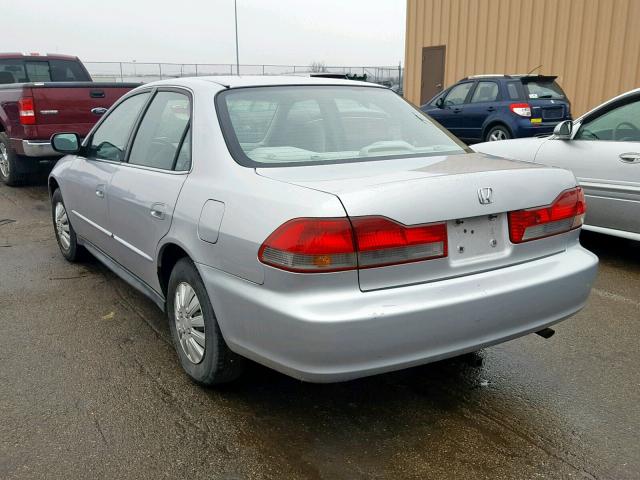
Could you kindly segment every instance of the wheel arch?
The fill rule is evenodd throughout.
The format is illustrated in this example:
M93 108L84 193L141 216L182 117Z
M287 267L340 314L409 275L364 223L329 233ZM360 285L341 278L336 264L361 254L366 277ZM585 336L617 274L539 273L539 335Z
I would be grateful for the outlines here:
M170 275L174 266L181 258L187 258L193 261L193 258L183 246L176 242L172 241L168 241L159 248L157 259L157 267L158 281L163 294L166 299Z
M56 189L59 189L60 187L59 183L55 177L51 176L48 180L48 187L49 197L51 198Z

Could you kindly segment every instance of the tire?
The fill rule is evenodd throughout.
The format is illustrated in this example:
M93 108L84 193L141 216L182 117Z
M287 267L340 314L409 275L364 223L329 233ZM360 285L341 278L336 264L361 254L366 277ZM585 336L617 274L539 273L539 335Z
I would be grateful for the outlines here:
M56 189L53 194L51 199L52 211L52 218L56 239L61 252L65 259L73 263L80 261L82 259L83 249L77 242L77 236L71 224L61 193L60 189Z
M8 136L4 132L0 132L0 181L1 181L10 186L15 186L21 184L26 180L25 176L19 173L18 170L17 161L19 157L11 146Z
M511 139L512 137L511 133L507 127L503 125L494 125L487 133L485 137L485 141L497 141Z
M207 386L233 381L241 375L244 365L244 359L230 350L223 338L212 306L204 284L192 261L187 258L182 258L175 265L170 276L167 292L167 311L173 343L183 368L195 383ZM193 294L198 305L192 304ZM191 312L187 311L189 306L193 307Z

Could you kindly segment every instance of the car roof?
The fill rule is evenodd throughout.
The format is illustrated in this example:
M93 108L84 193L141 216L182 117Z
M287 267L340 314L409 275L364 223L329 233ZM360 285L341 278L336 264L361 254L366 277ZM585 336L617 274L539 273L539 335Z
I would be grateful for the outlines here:
M229 75L227 76L212 76L182 77L152 82L146 85L172 85L189 87L198 85L202 86L203 82L213 83L228 88L234 88L285 85L323 85L366 86L370 87L387 88L374 83L341 79L287 75L245 75L235 76Z

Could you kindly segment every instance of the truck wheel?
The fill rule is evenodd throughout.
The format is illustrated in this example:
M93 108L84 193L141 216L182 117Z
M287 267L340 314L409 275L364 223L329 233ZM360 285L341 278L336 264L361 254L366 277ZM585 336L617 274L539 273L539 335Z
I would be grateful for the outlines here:
M194 381L205 386L229 382L236 379L242 373L244 359L230 350L223 338L204 284L197 270L189 258L183 258L176 263L170 276L167 292L167 310L173 342L183 368Z
M485 141L497 141L506 140L511 138L511 133L508 128L503 125L495 125L486 133Z
M0 131L0 180L10 186L18 185L24 181L24 177L18 173L17 166L16 164L18 156L11 146L6 133Z

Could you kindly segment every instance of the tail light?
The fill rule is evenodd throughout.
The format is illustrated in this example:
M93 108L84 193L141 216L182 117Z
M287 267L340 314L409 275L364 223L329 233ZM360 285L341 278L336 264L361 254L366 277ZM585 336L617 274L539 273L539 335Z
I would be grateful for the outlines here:
M19 99L18 103L19 117L20 123L23 125L33 125L36 123L35 112L35 108L34 101L32 97L24 97Z
M514 211L508 213L510 238L513 243L520 243L566 232L582 226L586 209L584 194L582 188L577 187L561 193L551 205L532 209Z
M361 268L369 268L447 257L447 232L445 223L406 226L384 217L373 216L369 217L341 218L298 218L285 223L269 236L260 248L258 256L261 262L285 270L297 272L331 272Z
M512 103L509 107L512 112L522 117L531 117L531 108L529 104L527 103Z

